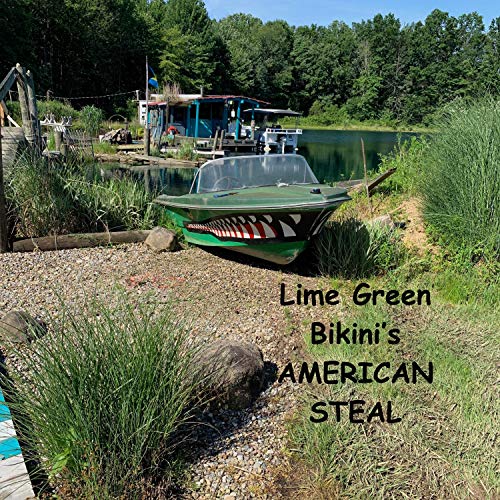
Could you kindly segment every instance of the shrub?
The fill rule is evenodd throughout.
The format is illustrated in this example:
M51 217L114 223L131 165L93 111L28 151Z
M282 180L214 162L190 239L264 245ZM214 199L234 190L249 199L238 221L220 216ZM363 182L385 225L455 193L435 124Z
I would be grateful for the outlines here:
M424 158L426 168L419 185L423 200L423 210L425 220L441 242L453 249L467 249L471 258L477 259L484 255L493 254L497 259L500 251L500 215L498 211L500 200L500 101L490 98L484 98L471 104L459 102L448 107L439 125L440 132L433 137Z
M103 119L103 114L102 110L92 105L90 106L85 106L80 112L80 118L82 122L84 129L89 135L94 136L98 135Z
M315 242L314 252L317 260L318 270L324 276L352 278L359 278L389 270L397 266L403 260L404 254L403 246L399 239L399 235L391 228L377 224L366 225L362 222L352 217L347 217L339 220L327 223Z
M173 156L177 159L180 159L194 161L198 159L198 154L194 152L195 145L194 141L188 140L183 142Z
M46 116L52 113L57 121L61 120L63 116L71 116L74 120L78 118L79 112L70 105L56 100L52 100L50 101L37 101L38 113L41 120Z
M31 347L17 350L15 354L24 371L12 370L10 378L3 377L3 386L11 399L10 406L16 421L17 431L26 444L23 451L27 458L41 458L44 470L53 482L82 498L122 498L139 497L139 488L171 474L176 442L182 442L178 434L200 406L199 377L193 371L192 358L196 350L188 342L188 329L169 306L140 302L132 304L125 295L118 295L120 306L112 307L96 300L89 301L84 312L72 313L63 306L63 316L56 321L50 321L55 330L48 336L35 342Z
M399 135L397 144L392 152L386 155L382 155L379 170L384 172L392 168L396 168L395 173L387 179L385 186L387 186L393 191L415 194L418 190L419 180L425 176L425 167L424 156L427 149L429 140L425 136L413 137L410 140L402 141Z

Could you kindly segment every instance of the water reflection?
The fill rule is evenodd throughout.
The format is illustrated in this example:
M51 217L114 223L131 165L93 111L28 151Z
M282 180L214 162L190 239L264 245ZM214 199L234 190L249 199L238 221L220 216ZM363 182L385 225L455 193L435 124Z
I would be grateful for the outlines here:
M398 140L398 133L392 132L344 131L316 130L305 130L299 140L299 151L308 161L320 182L330 182L345 179L355 179L363 177L363 161L361 149L361 137L365 145L365 152L368 170L375 170L380 162L380 155L389 153L394 147ZM407 133L400 133L401 141L406 140L417 134Z

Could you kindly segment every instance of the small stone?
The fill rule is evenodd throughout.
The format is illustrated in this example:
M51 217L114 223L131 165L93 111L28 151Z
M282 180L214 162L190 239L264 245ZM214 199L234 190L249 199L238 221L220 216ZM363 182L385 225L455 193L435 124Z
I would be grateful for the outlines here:
M21 311L11 311L4 316L0 321L0 337L5 340L15 343L29 342L44 335L47 331L47 326L43 321L35 319L28 313Z
M154 251L158 253L168 251L174 251L177 246L177 237L174 232L162 227L155 227L148 236L145 241L145 244Z

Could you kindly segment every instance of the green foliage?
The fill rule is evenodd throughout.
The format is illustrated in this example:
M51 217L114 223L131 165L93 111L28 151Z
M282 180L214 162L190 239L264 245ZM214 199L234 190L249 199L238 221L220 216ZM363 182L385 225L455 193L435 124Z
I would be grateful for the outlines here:
M43 457L43 467L53 481L84 498L140 497L141 490L147 483L170 478L182 427L191 419L202 400L199 385L203 377L197 377L191 361L195 352L193 345L188 340L188 327L171 306L147 301L132 302L124 293L112 292L105 302L94 299L85 304L83 311L73 312L63 305L61 316L50 320L52 331L49 338L39 340L29 348L16 350L16 357L27 372L9 370L10 378L3 377L2 386L11 398L9 405L16 418L16 429L25 443L23 452L27 458ZM116 306L108 305L113 294Z
M315 242L314 250L320 274L332 277L359 278L388 271L401 263L404 256L404 251L398 235L393 229L376 223L366 224L356 219L349 217L345 217L326 224Z
M493 19L487 31L480 15L475 12L454 17L436 8L422 21L403 26L393 14L376 16L351 26L335 19L327 26L290 26L284 21L263 22L258 18L245 14L234 14L218 21L209 18L204 2L200 0L108 0L75 0L71 2L15 0L0 8L0 16L7 26L0 56L0 66L6 69L20 61L34 73L38 93L43 94L49 89L56 95L72 97L110 94L144 87L142 71L130 71L131 67L142 68L146 54L161 83L178 83L184 92L197 92L202 85L211 93L230 93L253 96L269 101L276 107L292 107L306 113L319 98L348 114L351 120L381 120L389 126L400 124L431 124L435 111L458 97L473 97L486 92L499 95L498 75L500 68L500 18ZM111 114L117 110L125 114L131 94L93 101ZM76 101L80 107L90 101ZM47 25L52 36L46 37Z
M72 117L75 121L79 116L79 112L76 110L69 104L64 103L60 101L54 100L47 101L45 100L38 100L37 105L39 117L43 120L46 115L53 114L57 122L60 121L64 115L66 117Z
M89 135L94 136L98 135L104 116L102 110L92 105L90 106L85 106L80 112L80 118L83 124L84 129Z
M498 211L500 200L500 102L492 98L485 98L471 104L459 102L449 107L439 126L440 133L433 136L429 147L424 156L425 172L419 186L423 199L424 216L432 231L441 242L457 251L466 249L473 260L488 255L498 258L500 250L500 215Z
M25 155L20 158L9 172L6 188L6 194L9 205L10 224L17 237L39 237L45 235L116 230L150 229L161 222L165 225L167 219L162 208L152 203L156 193L148 193L142 184L128 177L122 179L116 178L108 172L102 172L93 165L74 160L67 165L49 165L46 159Z
M381 173L394 168L396 169L395 173L390 176L385 183L392 191L407 193L414 195L418 192L419 183L425 178L426 166L424 158L428 147L429 141L425 136L413 137L409 140L403 142L399 136L396 148L390 153L382 156L379 168Z
M342 125L349 123L351 119L345 106L340 107L334 104L326 102L326 99L319 99L313 103L309 112L309 117L300 122L306 125L311 122L315 124L323 126Z

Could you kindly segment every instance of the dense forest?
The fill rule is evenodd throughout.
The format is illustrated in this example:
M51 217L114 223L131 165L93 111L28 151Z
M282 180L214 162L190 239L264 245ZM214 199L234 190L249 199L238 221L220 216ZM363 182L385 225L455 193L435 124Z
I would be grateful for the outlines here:
M230 93L253 96L271 102L276 106L288 106L312 115L326 114L359 120L382 120L413 124L427 123L442 105L456 98L499 92L500 61L500 17L494 19L489 27L485 27L482 16L475 12L455 17L439 10L432 11L424 21L404 25L391 13L350 25L334 20L327 26L291 26L281 19L265 23L249 14L235 14L218 21L210 19L202 0L11 0L0 2L0 79L17 61L34 71L38 93L44 95L49 89L53 96L75 97L125 93L116 97L71 101L77 106L93 103L108 110L117 109L134 96L132 90L144 88L145 58L147 54L160 82L178 83L184 92L193 92L203 85L208 93Z

